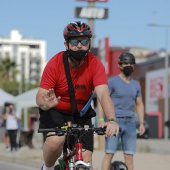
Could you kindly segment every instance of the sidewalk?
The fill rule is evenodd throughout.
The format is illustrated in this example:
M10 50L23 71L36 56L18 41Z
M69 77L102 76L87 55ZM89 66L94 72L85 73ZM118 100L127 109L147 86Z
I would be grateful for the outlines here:
M137 145L137 152L134 158L134 164L135 170L157 170L170 169L170 141L158 140L145 140L139 139ZM18 150L17 154L13 155L8 155L5 151L4 145L0 142L0 160L18 164L30 166L35 168L40 169L43 163L42 153L42 149L38 148L36 149L30 149L26 146L22 147ZM93 166L95 170L100 170L101 165L103 156L104 156L104 151L99 150L95 150L93 156ZM115 156L114 160L119 160L124 161L122 151L118 151Z

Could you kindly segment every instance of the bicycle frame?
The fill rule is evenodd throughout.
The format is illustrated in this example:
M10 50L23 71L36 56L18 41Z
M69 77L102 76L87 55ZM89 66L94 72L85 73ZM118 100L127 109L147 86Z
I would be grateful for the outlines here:
M64 144L63 149L63 160L64 167L62 167L63 165L62 166L62 161L60 162L59 163L60 169L63 170L74 170L78 168L84 168L89 169L91 168L91 164L90 162L86 163L83 160L82 151L83 153L82 148L83 150L82 145L82 143L80 138L80 134L78 135L77 136L77 137L73 150L68 149L68 147L66 143Z
M94 134L95 133L99 135L104 135L105 133L105 128L93 128L95 127L90 128L89 126L79 127L72 125L71 122L68 122L67 125L59 129L60 128L46 129L39 129L38 131L39 133L44 132L55 132L55 134L51 134L46 136L48 137L53 136L58 135L56 136L61 136L66 135L66 138L65 143L63 146L63 155L59 160L59 165L56 166L55 170L77 170L81 169L81 170L85 169L86 170L90 170L90 169L92 166L90 162L87 162L87 163L83 161L82 150L82 148L81 135L86 133L90 132ZM76 141L72 149L71 150L69 144L68 140L67 142L69 135L73 135L77 136ZM76 135L74 134L77 133Z

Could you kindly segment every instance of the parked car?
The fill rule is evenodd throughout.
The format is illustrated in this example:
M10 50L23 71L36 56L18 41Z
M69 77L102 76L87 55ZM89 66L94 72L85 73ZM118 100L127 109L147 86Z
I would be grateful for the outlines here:
M169 129L170 127L170 120L169 120L165 122L165 127L166 125Z
M140 124L138 118L136 118L136 128L137 138L144 139L148 139L149 137L149 125L146 120L144 122L145 130L144 134L140 136L139 133L139 126Z

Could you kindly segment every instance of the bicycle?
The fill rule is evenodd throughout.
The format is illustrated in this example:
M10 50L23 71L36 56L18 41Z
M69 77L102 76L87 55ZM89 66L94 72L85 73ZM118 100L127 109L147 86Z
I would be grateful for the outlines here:
M90 127L87 125L86 125L83 127L78 126L75 124L72 125L71 122L68 122L67 125L60 128L56 127L57 128L43 129L38 129L38 133L49 132L55 132L55 134L51 134L46 136L48 137L57 135L58 136L62 136L66 135L66 139L65 143L63 147L63 155L59 160L59 164L55 166L55 170L89 170L93 167L92 166L90 162L87 162L87 163L83 161L82 152L83 152L82 147L81 137L86 133L91 133L99 135L104 135L105 133L106 128L101 128ZM75 137L76 140L74 146L72 147L70 147L69 139L70 135Z

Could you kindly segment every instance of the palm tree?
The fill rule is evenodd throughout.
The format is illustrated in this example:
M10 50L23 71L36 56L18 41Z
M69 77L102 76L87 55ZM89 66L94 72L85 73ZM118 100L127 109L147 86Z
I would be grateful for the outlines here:
M0 88L4 89L6 91L11 94L16 95L18 94L18 82L16 80L16 76L18 72L16 68L17 66L17 64L8 57L4 58L1 58L0 61Z
M0 88L4 89L6 91L11 94L16 95L20 92L18 90L19 88L19 83L16 79L16 75L20 72L17 70L17 66L18 66L14 61L9 58L11 57L7 57L5 58L1 58L0 61ZM35 84L27 84L28 89L26 90L38 87L39 83L38 82ZM22 89L25 89L26 84L25 82L25 78L24 76L26 75L22 74L24 75L20 75L22 76L22 80L20 81L24 81L22 83Z
M4 58L1 58L0 61L0 78L4 80L5 81L16 80L16 75L18 72L16 68L17 66L17 64L8 57Z

